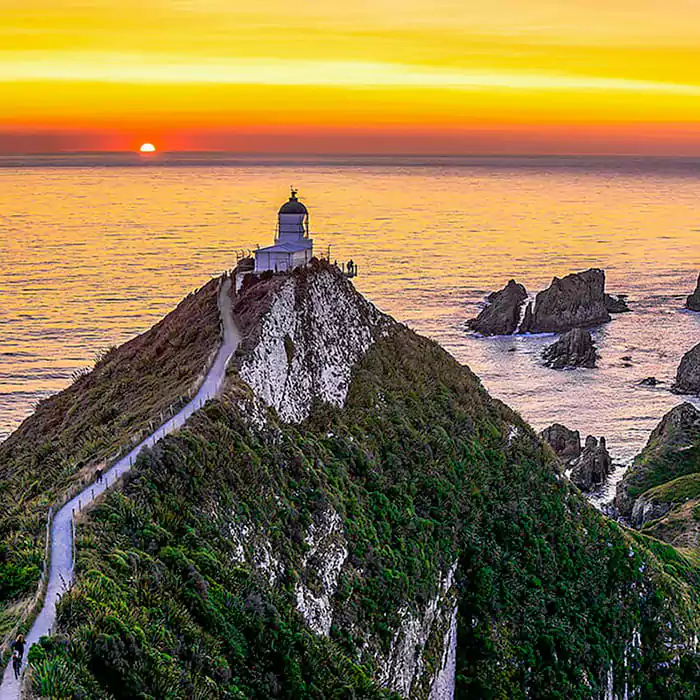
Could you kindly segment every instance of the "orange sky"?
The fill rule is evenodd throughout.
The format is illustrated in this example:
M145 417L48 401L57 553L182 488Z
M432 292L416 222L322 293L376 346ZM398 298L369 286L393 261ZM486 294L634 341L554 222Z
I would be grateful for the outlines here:
M695 0L488 0L356 0L352 2L256 0L0 0L0 151L136 149L141 141L153 141L162 149L201 149L280 152L483 153L635 153L700 155L700 4Z

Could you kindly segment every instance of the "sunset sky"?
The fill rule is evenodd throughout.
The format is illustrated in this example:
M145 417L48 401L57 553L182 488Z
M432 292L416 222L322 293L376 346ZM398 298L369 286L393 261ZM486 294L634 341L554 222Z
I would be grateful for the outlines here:
M489 0L356 0L352 2L251 0L0 0L0 152L109 149L137 149L142 141L152 141L162 150L219 150L300 153L618 153L700 155L700 4L695 0Z

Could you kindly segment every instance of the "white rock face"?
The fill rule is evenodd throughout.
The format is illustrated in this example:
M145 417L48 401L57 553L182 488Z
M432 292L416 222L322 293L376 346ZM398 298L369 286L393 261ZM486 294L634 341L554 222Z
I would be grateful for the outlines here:
M455 688L456 664L457 638L457 605L455 605L452 614L450 622L450 626L445 636L441 668L435 678L430 693L429 700L453 700Z
M295 591L297 599L297 607L309 628L317 634L326 636L330 634L333 617L333 597L337 588L338 577L348 556L348 550L342 528L342 520L336 511L329 509L316 521L311 524L305 542L310 547L303 560L302 580L296 584ZM317 582L315 593L303 580L309 576L313 576Z
M285 567L275 556L266 533L257 531L249 524L241 523L230 523L229 528L229 537L234 546L232 562L238 565L247 564L263 573L268 582L273 587L284 573Z
M404 610L401 623L393 638L390 650L386 658L379 659L379 670L378 677L380 684L408 698L413 697L411 693L414 683L421 679L424 667L424 650L435 625L441 623L450 628L454 619L454 661L456 665L456 612L453 589L454 579L457 563L455 562L446 575L436 596L429 601L421 615ZM454 667L450 670L450 650L446 655L443 648L443 664L432 683L430 700L450 700L454 692ZM452 642L451 628L445 636L445 647ZM433 696L434 692L444 694ZM436 688L437 683L440 689Z
M336 272L329 270L308 273L306 278L291 276L278 291L270 309L261 321L260 335L255 346L241 361L239 375L267 405L273 406L284 421L300 422L308 416L314 400L320 400L341 407L345 401L353 368L377 339L386 333L394 322L356 292L349 281Z

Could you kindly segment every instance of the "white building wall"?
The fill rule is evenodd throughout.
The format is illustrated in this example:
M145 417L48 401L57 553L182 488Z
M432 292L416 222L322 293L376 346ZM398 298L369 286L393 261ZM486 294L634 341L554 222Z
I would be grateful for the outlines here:
M295 267L304 265L308 263L311 258L311 248L305 250L294 253L292 257L292 266Z

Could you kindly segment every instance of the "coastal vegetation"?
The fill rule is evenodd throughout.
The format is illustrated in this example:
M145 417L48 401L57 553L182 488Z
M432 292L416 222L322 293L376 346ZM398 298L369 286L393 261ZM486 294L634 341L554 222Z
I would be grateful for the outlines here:
M421 621L434 606L457 610L455 698L588 698L629 685L648 697L695 697L699 666L690 641L698 623L698 573L691 561L670 547L628 532L593 509L560 472L552 454L514 412L486 395L477 378L434 343L398 326L374 345L356 368L344 408L318 404L302 424L281 423L270 410L264 426L255 427L240 397L246 389L232 371L226 393L140 459L120 490L110 494L78 524L77 586L60 602L59 634L32 650L35 691L94 698L159 697L180 698L398 698L384 687L408 620ZM440 668L448 625L438 625L412 638L421 672L390 677L392 687L410 689L401 695L428 699L431 679ZM308 607L300 606L300 591L327 604L332 622L327 633L311 629Z
M644 449L635 459L617 488L615 503L618 510L623 516L630 517L635 510L639 511L643 503L670 503L683 501L691 498L697 476L700 472L700 412L691 403L684 403L677 406L666 415L652 433Z
M46 520L49 507L58 505L68 494L93 480L95 471L102 468L122 451L127 451L152 431L169 409L175 410L197 384L219 342L219 319L216 297L218 280L212 280L200 290L184 299L176 309L146 333L117 348L112 348L100 357L91 371L79 373L67 389L39 403L35 411L0 447L0 639L11 631L19 621L25 626L28 603L35 593L44 561Z

